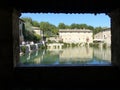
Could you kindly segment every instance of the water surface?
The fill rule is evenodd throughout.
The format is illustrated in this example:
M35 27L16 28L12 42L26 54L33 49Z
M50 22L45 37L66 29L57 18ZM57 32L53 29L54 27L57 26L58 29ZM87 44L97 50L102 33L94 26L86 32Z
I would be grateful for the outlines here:
M33 53L26 54L22 56L20 56L20 61L18 65L19 66L27 66L25 67L31 66L29 67L35 66L33 67L38 66L94 66L92 65L97 66L107 66L111 65L111 49L109 48L103 49L98 48L82 47L76 47L74 48L67 48L60 50L56 49L52 50L42 50L31 52Z

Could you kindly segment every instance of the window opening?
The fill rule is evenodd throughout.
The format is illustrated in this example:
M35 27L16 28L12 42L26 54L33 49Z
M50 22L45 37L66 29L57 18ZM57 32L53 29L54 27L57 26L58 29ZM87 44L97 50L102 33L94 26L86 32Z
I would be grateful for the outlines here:
M59 14L47 13L49 14L42 13L38 14L22 13L20 20L19 27L21 31L20 32L20 37L19 35L20 41L20 59L18 65L19 66L47 66L45 65L53 66L51 65L59 66L64 65L69 66L67 65L78 66L92 66L96 65L101 66L111 65L111 35L110 20L108 16L104 14L100 14L96 15L92 14L81 14ZM102 19L102 21L100 20L101 18L105 18L107 19ZM96 20L95 24L93 21L95 21ZM93 19L92 21L89 19ZM76 18L76 20L73 19Z

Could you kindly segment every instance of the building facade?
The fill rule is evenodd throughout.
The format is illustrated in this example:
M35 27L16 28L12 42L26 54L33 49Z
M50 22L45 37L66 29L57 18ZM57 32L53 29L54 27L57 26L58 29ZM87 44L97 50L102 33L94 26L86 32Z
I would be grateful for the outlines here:
M94 35L94 41L99 41L100 42L101 41L107 44L107 45L111 45L111 32L110 28L108 28Z
M25 29L25 25L23 20L21 19L19 19L19 40L21 45L24 40L23 31Z
M59 34L60 40L61 38L63 42L68 43L93 43L93 32L91 30L85 29L61 29L59 30Z
M43 31L38 28L40 27L32 27L33 31L37 34L41 36L43 36Z

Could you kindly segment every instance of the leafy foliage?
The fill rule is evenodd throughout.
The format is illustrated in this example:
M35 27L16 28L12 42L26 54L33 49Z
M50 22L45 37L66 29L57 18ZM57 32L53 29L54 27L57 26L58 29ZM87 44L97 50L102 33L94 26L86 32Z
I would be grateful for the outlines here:
M38 35L34 34L34 32L33 32L31 27L33 26L38 27L43 31L43 36L48 37L56 35L58 35L58 31L60 31L57 29L89 29L93 31L93 35L105 29L105 27L95 27L85 24L79 24L73 23L70 25L66 25L63 23L58 23L60 24L56 27L55 25L51 24L48 22L40 22L40 23L36 21L31 19L32 18L26 17L22 17L21 20L22 18L25 22L25 31L23 31L27 33L25 34L24 32L25 38L25 40L33 40L34 37L35 41L39 40L40 39L40 35L38 38Z
M28 23L32 24L32 19L29 17L22 17L21 19L25 21L26 22L30 22Z
M26 48L28 47L25 46L21 46L21 50L24 54L26 52Z
M25 27L24 25L23 30L24 40L27 41L31 41L38 42L41 38L41 36L36 34L33 30L32 27L32 25L33 23L31 18L22 18L25 22Z
M42 30L44 35L45 36L49 37L55 35L59 34L58 33L58 30L56 26L51 24L47 22L40 22L40 30Z
M35 21L32 21L32 26L37 27L39 27L39 22Z
M63 23L59 23L58 28L61 29L66 29L66 25Z

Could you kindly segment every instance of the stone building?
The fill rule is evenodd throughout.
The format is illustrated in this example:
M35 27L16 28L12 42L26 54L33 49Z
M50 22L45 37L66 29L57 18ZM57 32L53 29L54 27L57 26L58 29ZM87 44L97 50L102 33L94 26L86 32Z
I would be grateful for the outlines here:
M94 41L103 42L107 44L109 47L111 44L111 32L110 28L106 28L108 29L105 29L102 31L94 35Z
M50 42L48 41L55 42L59 42L60 40L59 36L55 35L57 36L53 36L45 39L47 40L45 41L47 41Z
M43 34L42 30L39 29L39 27L32 27L33 31L37 34L41 36L43 36Z
M92 43L93 41L93 32L91 30L85 29L60 29L59 32L59 37L64 41L62 42L69 43Z
M58 0L56 3L56 0L52 0L52 4L50 0L42 0L44 1L34 0L23 0L1 0L0 6L1 4L0 13L1 11L0 18L0 27L1 31L0 35L1 45L1 52L0 69L1 73L0 74L0 86L1 84L0 90L15 89L23 89L24 86L26 90L27 89L36 88L38 89L42 87L39 86L45 87L47 86L48 88L52 86L61 87L59 86L74 87L78 87L81 89L85 89L89 90L89 88L95 88L93 89L104 88L110 89L114 88L119 89L120 87L118 82L120 82L120 15L119 0L108 0L78 0L74 1L72 0L68 2L68 0ZM86 66L87 67L75 66L77 67L71 66L67 67L63 66L47 66L35 67L16 67L16 64L19 60L19 42L18 44L19 38L19 21L20 13L26 13L24 12L29 13L42 13L40 12L47 13L49 12L54 13L85 13L94 13L95 15L100 13L104 13L108 15L109 15L111 24L111 39L112 43L111 47L112 51L111 66L90 66L92 67ZM50 3L50 4L45 5L47 4L45 3Z
M24 40L23 31L25 27L24 26L24 21L21 19L19 19L19 40L21 45Z

